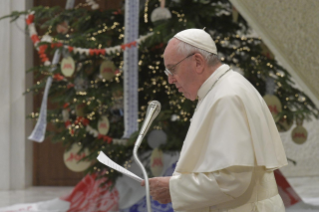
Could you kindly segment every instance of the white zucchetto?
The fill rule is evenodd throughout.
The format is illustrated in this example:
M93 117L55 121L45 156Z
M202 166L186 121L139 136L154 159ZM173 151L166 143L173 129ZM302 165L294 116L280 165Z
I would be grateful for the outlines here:
M176 34L174 37L190 45L206 51L216 55L217 53L217 49L215 43L210 35L202 29L186 29L188 30L184 30Z

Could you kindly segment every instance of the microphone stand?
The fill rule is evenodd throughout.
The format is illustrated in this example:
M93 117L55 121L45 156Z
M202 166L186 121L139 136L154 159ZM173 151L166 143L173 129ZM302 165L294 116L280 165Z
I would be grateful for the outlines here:
M148 176L146 171L143 165L139 159L137 153L139 146L138 144L142 141L144 136L143 135L139 135L136 142L134 146L133 153L134 158L137 163L140 167L143 173L145 183L146 195L147 210L148 212L152 212L151 207L150 195L149 186Z
M133 153L134 159L140 167L143 173L144 178L145 182L146 195L147 209L148 212L152 212L151 207L150 195L149 186L148 176L146 171L143 165L139 159L137 153L138 149L140 146L145 135L151 125L152 122L159 113L161 109L161 105L159 101L154 100L149 103L144 122L134 146Z

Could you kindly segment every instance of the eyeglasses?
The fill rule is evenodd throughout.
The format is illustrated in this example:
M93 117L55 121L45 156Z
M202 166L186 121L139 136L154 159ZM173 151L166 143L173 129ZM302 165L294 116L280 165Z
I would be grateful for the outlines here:
M170 68L173 69L179 64L183 61L190 57L194 55L196 53L193 53L189 55L177 63ZM164 73L168 76L174 76L174 75L171 71L166 68L165 67Z

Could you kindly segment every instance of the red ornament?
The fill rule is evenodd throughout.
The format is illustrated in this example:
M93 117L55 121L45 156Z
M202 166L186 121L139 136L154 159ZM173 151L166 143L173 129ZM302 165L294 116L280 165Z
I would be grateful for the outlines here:
M71 124L70 120L69 120L65 122L65 127L68 128Z
M72 46L68 46L69 53L70 52L72 52L73 51L73 47Z
M58 80L56 81L60 81L64 79L64 75L63 77L62 75L58 73L54 75L53 79ZM66 102L66 104L67 104L67 103Z
M103 141L108 143L109 145L111 143L113 139L110 137L105 135L99 134L98 137L98 139L103 139Z
M63 106L63 108L67 108L69 105L69 103L65 103Z
M33 41L34 45L35 43L40 41L39 37L37 36L39 35L34 34L31 36L31 40Z
M30 14L29 14L27 19L26 20L27 25L31 25L29 24L33 23L34 19L34 15Z

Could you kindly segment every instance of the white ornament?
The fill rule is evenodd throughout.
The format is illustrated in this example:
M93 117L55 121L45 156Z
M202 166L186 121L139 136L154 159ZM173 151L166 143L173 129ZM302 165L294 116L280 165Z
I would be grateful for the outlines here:
M72 57L68 56L70 57L63 58L61 64L61 71L65 77L69 77L72 76L75 70L75 63Z
M86 170L91 164L91 162L89 161L79 161L83 158L89 155L89 152L87 148L82 152L78 154L81 148L82 147L77 144L75 142L75 145L74 143L69 151L65 151L64 156L63 155L64 159L65 165L71 170L75 172L80 172Z
M113 79L113 78L115 75L115 73L114 73L116 69L115 65L114 65L113 61L109 60L104 60L106 61L103 61L100 67L100 74L103 78L104 79L109 80Z
M297 144L302 144L306 142L308 136L308 132L307 131L303 126L299 125L298 125L292 130L291 134L292 140Z
M174 114L171 116L171 121L174 122L179 120L180 118L178 115Z
M150 165L152 174L156 177L161 175L163 171L164 164L163 159L163 152L157 148L152 151L151 157L150 161L151 159Z
M51 62L49 61L45 61L44 65L46 66L50 66L51 64Z
M98 132L103 135L107 135L110 126L108 118L106 116L102 116L100 120L98 122Z

